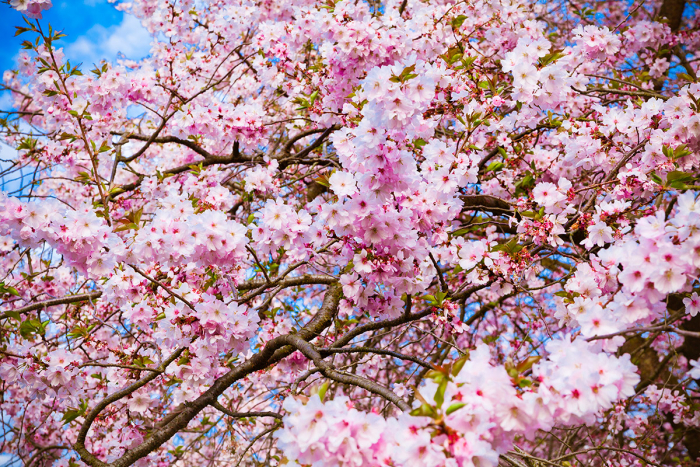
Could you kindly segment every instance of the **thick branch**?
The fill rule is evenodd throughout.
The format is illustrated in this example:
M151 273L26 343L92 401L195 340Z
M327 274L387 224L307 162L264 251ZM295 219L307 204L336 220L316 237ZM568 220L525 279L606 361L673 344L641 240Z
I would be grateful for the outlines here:
M97 459L85 446L85 441L88 433L97 416L108 406L114 402L122 398L127 396L152 381L162 373L167 367L171 363L179 357L186 348L182 347L177 350L157 367L155 372L150 372L147 376L127 387L110 395L97 404L86 416L83 424L79 432L75 443L73 446L76 451L84 462L94 467L105 467L116 464L108 464ZM132 464L123 464L127 466Z
M99 298L102 294L101 290L89 293L69 296L37 302L27 306L13 310L9 310L0 316L0 319L4 319L10 317L7 313L13 313L22 314L41 309L53 306L65 304L69 304Z
M263 417L271 417L279 419L283 419L282 415L274 412L234 412L226 408L218 402L213 402L212 406L223 413L233 418Z
M377 349L369 347L356 347L347 349L327 348L319 349L319 353L323 355L339 353L370 353L382 355L388 355L398 359L413 362L425 368L432 369L433 367L419 358L403 354L398 352L381 349Z
M413 314L404 314L398 318L376 322L372 322L355 328L334 342L331 346L331 348L340 348L347 344L356 337L366 332L384 328L390 328L426 317L433 312L429 309Z
M508 202L500 198L489 195L465 195L459 197L463 202L463 210L479 210L488 211L497 214L513 214L513 210Z
M325 130L314 142L304 149L297 153L291 156L287 159L280 159L280 170L285 168L292 163L292 161L304 158L310 153L317 148L321 146L331 133L337 130L339 127L334 125Z
M338 281L335 277L321 274L308 274L300 276L288 278L278 281L274 281L269 285L266 280L257 279L248 281L237 286L238 291L242 291L256 289L266 285L275 286L280 286L283 288L292 287L301 285L326 284L331 284Z
M90 454L84 447L84 435L81 440L82 446L81 459L93 467L125 467L130 466L159 447L188 425L203 409L215 403L218 397L235 382L256 371L262 370L290 355L296 349L286 341L286 336L280 336L268 342L261 351L240 365L234 368L214 382L212 386L203 394L193 401L185 404L174 411L180 410L178 414L161 427L153 432L143 443L129 450L120 458L110 464L100 461ZM303 327L295 335L304 340L309 341L316 337L330 325L335 314L342 294L342 289L337 283L327 288L322 306L316 315Z
M382 397L392 402L403 411L409 411L410 407L407 403L388 388L370 380L354 375L339 372L332 368L330 363L323 361L323 358L314 346L297 335L286 335L285 340L296 347L300 351L308 358L312 360L324 376L337 382L357 386Z

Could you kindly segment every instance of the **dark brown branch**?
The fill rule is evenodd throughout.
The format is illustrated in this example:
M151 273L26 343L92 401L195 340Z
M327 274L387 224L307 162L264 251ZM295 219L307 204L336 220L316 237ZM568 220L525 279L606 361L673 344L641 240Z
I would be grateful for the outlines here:
M479 210L488 211L497 214L513 214L513 211L509 203L502 199L491 195L464 195L459 197L463 202L463 210Z
M657 19L665 18L672 32L676 32L680 29L682 18L687 0L664 0L659 11Z
M274 412L234 412L226 408L218 402L211 403L211 405L218 410L230 417L235 418L261 417L271 417L282 420L282 415Z
M446 283L441 270L437 262L432 253L433 252L429 252L429 256L436 270L439 281L441 285L441 291L443 292L447 292L448 288L447 283Z
M193 401L184 404L173 411L180 411L176 416L153 432L143 443L125 452L123 456L109 465L96 458L84 448L85 434L79 439L81 449L79 453L82 460L93 467L125 467L130 466L163 444L188 425L190 421L205 408L213 404L222 393L237 381L252 373L263 369L279 361L293 353L295 348L286 341L286 336L280 336L270 341L256 354L218 379L206 392ZM295 335L304 340L309 341L316 337L330 325L335 314L342 294L342 289L337 283L327 289L322 306L316 315L303 327ZM90 429L86 427L85 433Z
M97 416L108 406L114 402L122 398L127 396L150 382L160 375L167 367L171 363L179 357L186 348L182 346L156 368L157 372L152 372L147 376L125 388L112 394L101 401L86 415L85 420L78 434L76 441L73 446L80 456L83 461L94 467L105 467L118 464L108 464L96 458L85 446L85 441L88 433ZM131 465L131 463L122 465Z
M300 140L304 138L313 134L320 133L328 130L324 128L317 128L302 132L298 134L291 138L286 144L283 153L286 154L291 154L292 149L295 143Z
M170 117L166 116L171 104L172 104L173 94L171 93L167 103L164 109L164 115L161 120L161 123L149 138L142 140L147 142L135 153L128 157L123 157L119 156L115 162L120 161L126 162L130 162L136 159L142 155L155 141L160 133L165 127ZM132 139L131 135L127 135L127 139ZM140 139L138 138L132 138L135 139Z
M643 97L650 97L657 98L663 100L668 100L668 97L658 93L653 92L641 91L624 90L620 89L600 88L595 88L589 89L585 91L576 89L572 87L575 91L586 95L594 92L599 93L622 95L634 96Z
M258 440L270 433L282 425L278 422L274 425L253 438L251 441L241 454L240 458L235 467L238 467L244 458L246 454Z
M241 304L246 302L263 292L265 289L278 286L284 288L302 285L323 284L332 284L339 280L332 276L317 274L310 274L301 276L288 278L279 278L269 283L267 281L259 279L248 281L238 286L239 291L256 289L248 295L240 299Z
M130 139L159 144L177 144L188 148L205 158L205 161L217 161L242 162L250 160L242 158L238 151L233 151L233 154L229 156L220 156L212 154L193 141L170 135L166 136L156 137L137 134L127 134L126 137ZM177 172L169 172L180 168L170 169L165 173L179 173ZM122 158L126 161L132 160L134 156L127 158ZM120 136L124 134L117 132L112 133ZM183 167L189 168L189 165Z
M381 349L377 349L369 347L354 347L349 349L327 348L318 349L319 353L323 355L341 353L370 353L391 356L401 360L410 361L429 369L433 368L432 366L416 357L411 356L392 351Z
M317 148L321 146L331 133L335 131L340 127L335 125L326 129L314 142L304 149L297 153L293 155L288 159L280 159L280 170L282 170L292 163L290 162L306 157L310 153Z
M284 337L288 343L294 346L308 358L313 361L323 375L330 379L340 383L352 385L360 387L372 393L380 396L392 402L403 411L409 411L410 407L407 403L388 388L370 380L354 375L339 372L332 368L330 363L323 361L323 358L314 346L297 335L288 335Z
M13 310L7 310L4 314L0 315L0 319L9 318L8 312L22 314L52 306L74 303L99 298L102 294L101 290L89 293L69 296L37 302L27 306Z
M369 323L355 328L334 342L331 346L331 348L339 348L349 343L354 338L366 332L384 328L390 328L426 317L433 312L429 309L413 314L404 314L400 317L395 319Z
M93 362L80 365L79 368L92 367L101 367L110 368L112 367L126 369L140 371L147 371L162 374L163 372L157 369L150 368L146 367L141 367L133 365L114 364L106 363L100 363Z

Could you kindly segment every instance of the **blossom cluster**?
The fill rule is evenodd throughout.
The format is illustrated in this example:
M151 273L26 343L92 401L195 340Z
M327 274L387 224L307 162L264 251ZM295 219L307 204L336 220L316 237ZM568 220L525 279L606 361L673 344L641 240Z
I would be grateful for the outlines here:
M492 365L490 351L486 345L479 346L453 378L443 375L419 389L420 393L413 416L403 412L398 418L385 419L374 413L364 413L355 409L347 396L323 403L318 396L313 396L306 404L295 398L286 399L283 406L286 412L284 428L276 435L286 458L304 465L320 466L363 465L408 466L497 466L501 455L509 450L516 435L533 437L538 430L550 430L555 423L561 425L592 424L601 411L611 408L616 401L634 395L634 386L639 380L628 358L617 358L601 352L599 346L588 344L581 339L570 340L566 338L548 343L549 358L533 367L533 385L518 384L505 368Z
M133 0L114 4L152 34L147 57L121 57L88 67L77 65L57 26L28 20L17 31L26 40L15 70L4 71L0 134L12 151L0 169L0 380L4 454L34 466L166 465L465 466L560 464L690 465L700 458L697 403L700 371L700 83L700 16L687 1L549 3L530 0L390 0L379 2L292 0L286 2ZM50 1L10 1L12 8L38 18Z
M77 209L68 209L57 201L25 202L9 197L4 193L0 193L0 229L0 234L8 235L25 247L35 247L46 241L72 265L85 274L93 278L98 278L109 272L127 251L122 240L110 230L104 219L100 218L92 208L87 206ZM110 255L104 254L109 249Z
M612 224L622 231L631 229L618 219L619 213L630 207L626 202L605 203L598 207L590 222L587 241L588 248L594 245L607 247L598 251L591 263L580 265L571 279L564 285L568 296L561 299L557 316L570 326L579 326L583 336L590 337L614 334L640 324L645 326L666 313L666 297L674 292L684 294L685 312L694 317L700 309L696 292L692 292L692 282L697 275L700 264L700 206L693 193L685 193L677 197L677 209L674 216L667 220L662 212L640 218L634 227L635 239L614 239ZM620 345L625 339L616 336L608 345Z

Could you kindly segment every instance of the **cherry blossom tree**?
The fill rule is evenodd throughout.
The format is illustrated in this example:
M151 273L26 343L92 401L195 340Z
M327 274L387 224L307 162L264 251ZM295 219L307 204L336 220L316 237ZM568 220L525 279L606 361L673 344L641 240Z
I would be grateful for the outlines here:
M16 70L4 72L2 86L13 102L0 114L3 140L16 154L1 165L0 222L0 449L10 464L30 467L223 466L543 467L697 465L700 457L700 200L700 8L684 0L609 1L455 0L265 0L135 0L115 7L139 18L153 38L148 58L77 65L63 56L61 27L38 20L50 0L11 0L27 19L16 31L26 39Z

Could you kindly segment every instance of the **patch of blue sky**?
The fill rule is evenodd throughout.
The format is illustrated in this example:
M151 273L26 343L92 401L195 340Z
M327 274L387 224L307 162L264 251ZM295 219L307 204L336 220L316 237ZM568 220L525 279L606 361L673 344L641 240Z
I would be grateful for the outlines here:
M16 456L8 453L0 454L0 467L8 467L12 465L20 465L20 459ZM5 425L4 433L0 434L0 442L7 442L11 441L14 435L14 431L7 430L7 425ZM0 416L2 416L2 420L3 424L12 425L12 418L4 413Z
M135 17L118 10L106 0L89 0L77 1L57 0L51 9L45 12L39 23L45 31L50 23L55 30L61 31L68 36L56 43L56 47L63 48L66 57L73 64L82 64L81 68L84 73L92 69L92 65L104 60L112 62L120 56L136 60L144 57L149 54L152 37ZM25 25L22 15L3 2L0 6L0 42L3 46L0 50L0 71L16 68L16 61L21 51L21 42L35 39L30 32L15 37L15 26ZM6 91L0 94L0 108L8 110L10 101Z
M63 48L66 58L74 64L82 64L81 69L86 73L102 60L111 62L120 57L139 59L148 56L153 38L134 16L121 12L105 0L84 0L80 2L57 1L50 10L46 11L39 22L44 30L49 23L56 30L62 30L67 36L56 43L57 47ZM21 49L21 42L33 38L31 32L14 37L15 27L25 24L22 15L6 4L0 4L0 41L4 47L0 48L0 71L14 68ZM14 172L10 177L3 173L1 177L0 189L15 196L26 196L32 187L30 183L35 173ZM16 157L16 151L12 148L0 143L0 174L7 168ZM11 106L10 92L0 92L0 109L9 110Z
M43 27L50 23L56 30L61 30L69 36L63 39L67 45L80 37L84 37L91 30L99 26L106 29L116 26L123 22L124 14L116 9L105 0L85 0L81 2L58 0L50 10L44 12L43 19L39 20ZM0 50L0 66L3 70L12 68L21 46L21 42L28 38L24 35L15 37L15 26L20 26L24 24L21 14L13 9L7 4L0 4L0 41L4 45Z

